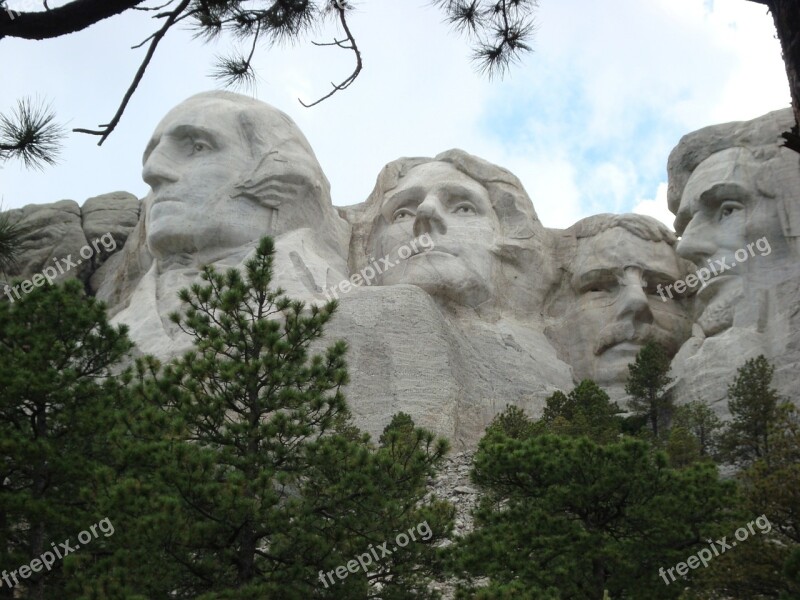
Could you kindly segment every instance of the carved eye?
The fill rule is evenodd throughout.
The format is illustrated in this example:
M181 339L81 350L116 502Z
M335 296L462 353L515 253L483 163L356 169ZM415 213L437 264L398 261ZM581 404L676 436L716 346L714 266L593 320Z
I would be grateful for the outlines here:
M610 277L598 277L586 283L581 290L581 294L607 294L612 292L618 285L616 278Z
M584 289L582 293L606 293L610 291L612 285L611 283L597 282L591 284Z
M455 207L452 212L455 214L462 216L469 216L476 215L477 213L473 205L469 204L471 203L462 202Z
M724 219L730 216L735 212L741 209L742 205L737 202L726 202L721 205L719 214L720 216L720 220Z
M192 140L192 149L191 153L192 155L203 152L210 150L210 145L205 142L197 140Z
M402 208L395 211L392 217L392 223L404 221L411 219L415 217L414 213L410 210L406 208Z

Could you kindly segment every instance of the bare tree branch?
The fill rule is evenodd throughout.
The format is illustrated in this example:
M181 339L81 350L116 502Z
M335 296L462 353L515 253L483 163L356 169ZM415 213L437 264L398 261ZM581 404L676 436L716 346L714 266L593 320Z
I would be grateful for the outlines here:
M174 0L167 0L169 1L159 6L153 7L134 7L133 6L134 10L145 11L155 11L162 10L174 2Z
M41 12L14 12L13 16L8 12L0 10L0 39L7 37L32 40L51 39L83 30L105 19L122 13L146 1L147 0L74 0L65 5Z
M361 54L347 22L346 15L346 5L344 0L332 0L332 4L334 8L339 14L339 18L346 35L346 39L339 41L335 39L333 43L316 45L335 45L344 49L352 50L356 57L356 67L352 74L338 85L331 82L333 90L324 96L309 104L307 104L298 98L298 101L306 108L314 106L329 98L339 91L346 89L353 83L360 73L363 67L363 63ZM349 42L349 46L344 44L345 41Z
M122 101L116 114L108 124L103 125L99 125L100 130L91 130L78 128L72 130L75 132L101 136L98 146L102 144L114 130L118 124L129 102L142 79L146 70L154 55L158 45L166 33L175 23L178 18L189 5L192 0L181 0L180 4L173 10L162 27L155 35L152 40L145 57Z

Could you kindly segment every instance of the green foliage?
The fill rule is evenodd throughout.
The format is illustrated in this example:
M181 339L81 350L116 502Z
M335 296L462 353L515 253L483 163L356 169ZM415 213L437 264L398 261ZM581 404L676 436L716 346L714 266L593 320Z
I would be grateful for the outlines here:
M86 297L79 281L68 281L63 287L45 286L34 289L16 302L0 302L0 452L3 458L0 481L0 564L9 570L28 563L55 544L71 538L74 545L77 534L106 517L113 523L113 515L103 514L96 502L95 476L104 471L110 444L105 435L117 417L130 412L130 404L120 380L110 376L131 346L123 327L113 328L108 324L103 304ZM77 556L71 555L55 564L53 571L35 574L25 583L33 597L63 598L66 581L61 568L68 568ZM101 537L80 550L83 557L101 553L112 538Z
M567 395L557 391L547 399L541 421L548 432L574 436L584 435L599 443L605 443L617 440L621 430L621 420L618 415L621 411L617 404L612 402L606 392L591 380L584 380Z
M429 539L413 542L379 562L369 580L383 584L383 598L402 598L401 589L418 592L420 598L432 597L423 578L434 566L432 544L450 531L453 507L425 496L425 486L448 448L446 443L415 427L408 415L396 415L376 446L352 426L341 387L347 382L344 342L336 342L313 356L308 347L320 337L337 304L307 307L270 288L274 250L271 239L265 237L243 274L233 269L222 275L209 267L202 272L207 285L196 285L179 295L187 307L185 317L174 315L173 320L195 340L195 350L163 367L151 359L139 360L133 394L137 401L136 418L121 419L113 433L123 476L110 476L105 501L121 521L114 553L76 571L76 586L85 596L115 598L200 598L204 600L279 598L367 598L377 593L362 571L325 582L324 575L376 547L424 521L432 529Z
M689 403L675 407L673 411L672 428L683 428L695 438L700 456L705 457L712 457L716 455L720 440L720 432L723 426L719 418L705 403L694 401Z
M316 557L315 572L309 573L315 586L320 587L316 569L327 573L387 541L393 554L371 564L369 582L363 572L351 574L342 582L334 576L335 582L322 597L339 598L377 598L402 600L409 597L436 598L427 585L438 566L433 545L448 536L452 528L454 510L451 504L433 499L425 499L428 479L434 476L449 446L446 442L415 426L408 415L401 413L395 415L380 437L379 447L349 442L338 436L328 436L312 449L312 467L306 475L303 493L305 517L298 524L305 530L296 537L308 540L304 553L307 557ZM417 539L402 548L395 544L396 536L417 526ZM419 526L424 523L421 533L428 539L420 538Z
M689 430L682 426L674 426L670 428L665 449L669 458L669 465L675 468L682 468L700 460L701 456L700 445L697 439Z
M768 465L770 458L770 447L769 439L771 427L778 415L778 409L781 399L776 389L770 386L775 367L762 355L747 361L738 369L735 381L728 387L728 405L733 419L723 437L722 443L725 458L734 463L746 465L758 460L765 460Z
M630 407L637 414L647 416L654 436L657 440L660 434L659 426L663 419L663 413L670 410L672 405L670 397L665 388L673 381L668 375L670 367L670 358L664 348L653 342L648 342L638 353L634 362L628 366L629 375L625 388L626 393L631 396Z
M746 557L731 556L730 578L718 587L742 595L743 591L755 598L761 593L763 597L800 598L800 579L797 574L800 554L800 416L796 407L787 403L776 407L775 415L769 425L769 453L754 462L740 474L742 492L745 498L745 507L752 514L767 514L773 527L768 539L762 539L757 547L752 550L755 557L752 565L745 562ZM761 565L761 577L754 577L754 565Z
M17 258L22 249L21 246L23 237L29 232L29 229L23 225L11 221L9 212L4 213L0 212L0 274L3 274L8 269L15 266ZM3 289L0 292L5 293ZM4 299L1 295L0 299Z
M486 433L498 433L516 439L524 439L540 432L542 428L527 416L523 409L513 405L507 405L503 412L497 414L487 428Z
M665 454L653 451L643 440L629 439L601 445L584 437L577 438L547 434L517 440L497 433L483 437L475 458L474 481L486 492L476 513L476 530L457 545L452 558L454 572L468 580L461 597L482 586L475 578L488 577L489 588L499 593L516 588L532 591L529 596L597 600L607 591L613 598L676 599L681 592L680 586L665 586L658 574L659 567L672 565L705 544L705 539L717 532L717 526L733 499L733 483L721 481L713 464L695 464L681 470L668 469Z

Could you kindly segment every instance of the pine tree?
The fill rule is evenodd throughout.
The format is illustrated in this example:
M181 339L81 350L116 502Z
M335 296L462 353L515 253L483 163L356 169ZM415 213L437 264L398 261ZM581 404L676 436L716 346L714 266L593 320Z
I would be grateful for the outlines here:
M544 432L543 427L534 421L527 415L523 409L513 405L507 405L503 411L495 416L490 424L487 428L486 433L497 432L515 439L524 439L533 435ZM558 390L552 397L561 394Z
M723 437L724 455L732 462L745 465L757 460L765 460L769 465L770 457L770 446L769 437L771 427L778 415L777 409L782 400L776 389L771 386L774 368L764 356L762 355L747 361L738 370L734 382L728 387L728 406L733 418Z
M86 297L79 281L69 281L62 287L46 286L35 288L16 302L0 301L0 452L3 459L0 474L0 564L9 571L32 561L69 538L75 547L77 535L110 515L101 513L94 497L94 475L105 468L109 447L105 434L118 415L130 409L123 385L111 375L130 348L124 327L114 328L108 324L103 304ZM41 570L15 587L20 590L24 586L28 598L64 598L66 581L63 572L78 554L102 552L107 541L102 536L73 555L54 561L51 571ZM0 587L0 595L15 597L7 582Z
M600 445L584 437L541 435L517 440L495 432L482 438L475 459L473 478L485 493L476 515L476 530L458 543L452 557L454 573L468 579L461 596L466 598L484 583L474 583L475 578L488 577L488 588L497 594L476 597L515 597L511 589L527 590L523 598L570 598L596 600L607 592L614 598L676 599L680 596L686 583L682 580L665 585L658 570L683 560L714 535L734 498L733 482L721 481L713 464L696 464L681 470L668 469L664 453L656 452L644 440L630 439Z
M16 260L22 249L22 239L30 230L20 223L12 221L8 212L0 212L0 275L4 275L8 269L16 266ZM3 288L0 293L5 293L5 284L3 284Z
M557 391L547 399L540 422L548 432L574 436L585 435L599 443L616 441L620 432L621 420L618 415L621 411L617 404L611 401L607 393L591 380L584 380L567 395Z
M334 342L321 353L312 354L308 348L320 338L336 307L335 301L319 307L296 302L270 287L274 252L273 240L264 238L243 273L233 269L222 275L209 267L202 272L205 283L180 292L186 315L172 317L194 340L195 349L164 367L151 359L139 360L132 394L140 403L134 418L121 419L113 433L123 476L110 481L105 500L121 520L113 554L81 567L75 587L83 596L117 598L287 599L372 597L379 582L385 599L403 597L397 586L419 591L419 598L429 597L423 575L433 569L433 543L448 533L452 522L452 507L425 497L427 484L448 446L415 426L408 416L396 416L377 446L351 424L342 388L347 381L344 342ZM425 522L431 535L400 548L364 572L356 558L385 543ZM340 567L358 565L355 571Z
M704 457L715 457L719 444L720 431L722 427L722 422L708 406L698 400L675 407L673 413L672 428L681 427L691 434L696 439L699 456Z
M668 375L670 367L670 359L664 348L653 342L648 342L638 353L633 364L628 366L629 375L625 388L626 393L631 396L629 407L638 415L647 416L654 436L657 440L661 432L660 424L663 420L663 414L671 409L672 403L667 387L673 381Z
M742 501L742 516L735 526L739 527L756 518L760 518L760 524L746 542L737 545L735 553L726 553L718 558L701 577L699 591L713 591L717 597L742 598L757 600L772 598L787 600L800 597L800 415L793 405L786 403L777 407L775 419L770 426L769 465L764 458L756 460L737 475Z

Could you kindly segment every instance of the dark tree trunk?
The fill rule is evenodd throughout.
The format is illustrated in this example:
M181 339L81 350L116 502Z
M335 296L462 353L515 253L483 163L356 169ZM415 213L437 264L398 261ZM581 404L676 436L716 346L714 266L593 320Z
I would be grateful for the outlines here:
M800 153L800 2L796 0L750 0L768 7L772 15L781 47L789 85L795 121L795 125L792 132L787 132L784 136L787 140L785 145Z

